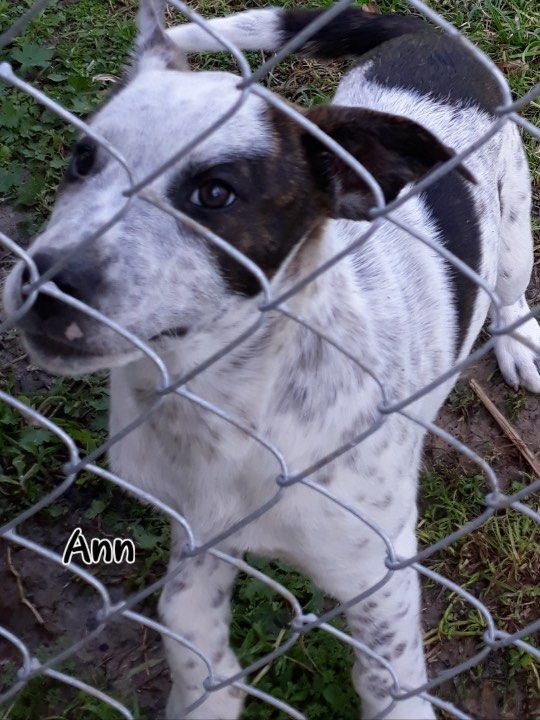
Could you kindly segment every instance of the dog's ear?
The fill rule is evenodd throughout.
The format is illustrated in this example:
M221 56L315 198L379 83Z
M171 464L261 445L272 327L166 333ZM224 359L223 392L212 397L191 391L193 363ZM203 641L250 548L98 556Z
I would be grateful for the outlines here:
M364 109L329 105L324 105L307 110L306 116L352 155L372 174L382 189L386 202L392 201L406 184L418 179L434 167L456 154L423 127L404 117ZM331 217L359 220L368 218L367 212L375 203L370 189L354 170L312 135L306 132L301 138L316 182L321 185L329 200L329 213ZM471 182L475 180L462 165L456 169Z
M167 0L140 0L137 18L137 35L134 60L134 69L138 71L153 69L187 70L188 66L185 54L167 34L164 25L164 17Z

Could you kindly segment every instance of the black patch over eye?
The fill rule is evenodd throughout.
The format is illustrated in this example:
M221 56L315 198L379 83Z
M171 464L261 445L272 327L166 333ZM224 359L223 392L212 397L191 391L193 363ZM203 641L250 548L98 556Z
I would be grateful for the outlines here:
M75 145L68 169L68 179L77 179L85 177L91 172L94 167L97 153L97 145L91 138L84 138Z
M235 201L236 197L233 190L228 184L221 180L213 179L209 179L200 184L192 193L190 197L190 202L200 207L211 209L219 209L230 206Z

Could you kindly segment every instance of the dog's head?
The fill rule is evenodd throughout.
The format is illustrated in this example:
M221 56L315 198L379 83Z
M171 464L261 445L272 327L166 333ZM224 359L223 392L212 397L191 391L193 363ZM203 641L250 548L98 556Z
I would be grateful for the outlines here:
M165 35L151 0L141 7L136 59L129 80L89 122L94 137L84 134L76 144L47 228L34 240L29 251L41 275L63 257L65 262L52 278L57 287L147 341L165 349L178 347L188 335L214 326L219 334L219 319L238 306L253 301L262 289L255 275L191 224L136 195L129 195L130 179L126 168L106 147L114 147L132 172L135 183L147 177L229 111L241 99L240 77L226 72L189 72L182 54ZM311 134L257 96L250 93L236 112L145 186L155 197L221 237L259 266L271 282L299 244L321 234L326 222L334 218L365 219L374 201L370 190L354 171ZM453 153L424 129L407 119L371 111L328 105L309 110L305 115L359 160L378 181L387 200L394 199L401 189ZM52 372L74 374L125 364L140 355L131 344L107 324L42 291L19 323L34 360ZM4 303L8 316L22 306L31 278L22 261L14 268L5 286ZM101 233L96 232L119 214L119 219Z

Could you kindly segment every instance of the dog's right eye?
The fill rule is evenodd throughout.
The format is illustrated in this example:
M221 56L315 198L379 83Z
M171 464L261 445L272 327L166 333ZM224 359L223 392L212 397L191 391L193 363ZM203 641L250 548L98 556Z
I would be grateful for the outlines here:
M68 176L71 180L85 177L91 172L94 166L96 157L96 143L89 139L84 139L75 146L68 169Z
M209 209L221 209L229 206L235 201L236 197L231 187L226 183L220 180L209 179L198 186L191 195L190 200L195 205Z

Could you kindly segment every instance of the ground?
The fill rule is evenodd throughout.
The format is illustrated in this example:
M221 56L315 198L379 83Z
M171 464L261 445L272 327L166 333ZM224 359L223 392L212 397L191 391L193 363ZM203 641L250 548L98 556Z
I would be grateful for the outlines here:
M133 37L133 0L57 0L8 51L17 72L52 94L70 109L84 115L97 105L119 73ZM134 537L138 549L136 565L100 566L92 571L109 586L114 600L161 577L167 561L168 528L162 516L94 477L83 474L60 500L23 525L25 535L61 553L71 529L79 524L89 536ZM538 532L529 518L510 510L500 515L431 559L427 565L464 586L487 605L500 628L512 632L532 621L538 606ZM0 229L23 245L44 219L64 163L72 135L63 124L20 93L0 88L0 191L7 200L0 208ZM41 659L83 637L95 626L96 594L55 565L29 551L0 545L0 622L20 636ZM532 480L532 470L485 410L468 383L474 377L531 448L537 453L540 400L522 391L516 393L504 385L492 355L466 370L441 414L438 423L491 462L505 489L518 489ZM138 718L156 719L170 683L158 635L126 620L110 626L61 668L124 701ZM350 653L343 644L320 631L314 631L250 682L301 708L309 718L351 720L359 714L350 683ZM5 334L0 352L0 386L33 405L71 434L83 450L93 450L105 437L107 397L104 375L94 375L78 380L56 380L30 365L13 332ZM492 56L509 78L516 95L522 95L538 77L540 10L525 0L474 3L447 1L434 5ZM483 663L442 686L437 692L477 718L531 720L539 715L540 678L531 657L514 647L492 653ZM59 481L64 449L48 432L23 422L18 413L0 404L0 508L7 519L28 506ZM486 483L478 468L436 438L430 438L426 449L421 491L422 515L418 531L423 544L431 544L482 512ZM440 586L424 583L424 627L431 676L468 658L480 647L484 626L477 612ZM283 642L290 615L283 603L266 586L245 578L236 587L232 639L243 665ZM98 718L114 720L120 716L101 702L53 681L38 678L0 710L0 720L29 720L35 718ZM289 59L270 75L270 87L302 105L324 101L334 88L342 66ZM289 567L250 558L251 563L279 579L297 595L306 612L322 612L333 603ZM245 3L198 0L197 7L206 15L219 15L246 7ZM17 658L9 646L0 646L1 687L12 681ZM0 0L0 32L31 3ZM255 700L248 702L246 718L278 718L278 714ZM540 303L540 257L538 253L529 295L532 302ZM224 67L224 58L210 55L197 60L202 67ZM535 181L539 180L539 165L532 142L527 144ZM5 274L13 258L0 250L0 273ZM137 608L151 616L155 614L155 596ZM539 106L527 109L529 119L539 120ZM395 2L380 3L381 10L404 8ZM532 222L538 228L538 202ZM290 1L293 6L322 4Z

